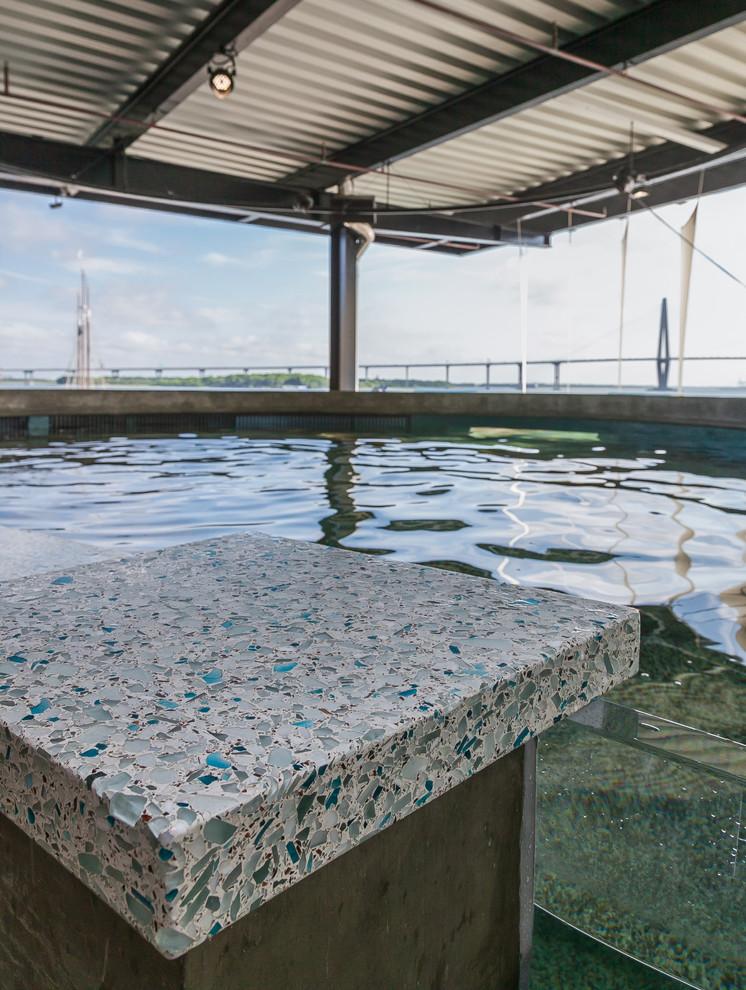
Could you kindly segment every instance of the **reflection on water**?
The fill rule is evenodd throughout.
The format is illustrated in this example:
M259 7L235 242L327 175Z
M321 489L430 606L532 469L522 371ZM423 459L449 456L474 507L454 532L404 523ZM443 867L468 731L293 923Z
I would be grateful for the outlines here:
M346 436L288 438L194 437L111 440L0 447L0 524L51 531L96 543L149 548L250 528L408 560L447 566L513 583L541 586L636 606L667 606L673 637L685 635L667 662L668 680L684 690L686 676L722 669L732 681L733 659L746 665L746 464L742 452L719 447L703 459L690 451L660 450L626 440L615 447L595 433L512 430L509 435L486 435L465 440L372 439ZM651 679L665 680L650 656Z
M499 444L489 447L441 442L348 441L329 444L329 480L347 479L345 493L330 488L334 528L343 531L347 548L391 552L395 557L415 561L456 560L474 572L517 584L532 584L632 605L669 604L676 615L725 652L746 661L746 545L746 481L741 477L708 477L705 464L699 474L668 469L664 455L614 459L603 452L570 458L552 450L548 457L516 455Z

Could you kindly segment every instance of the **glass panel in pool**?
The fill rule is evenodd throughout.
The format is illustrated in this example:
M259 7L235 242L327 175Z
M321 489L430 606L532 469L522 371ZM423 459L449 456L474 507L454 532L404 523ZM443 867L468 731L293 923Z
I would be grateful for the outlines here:
M539 741L536 901L566 921L616 948L696 986L714 990L733 990L746 986L746 941L742 932L746 913L746 830L743 819L746 778L746 747L616 707L605 720L601 701L600 718L588 718L589 725L564 722L545 733Z
M563 922L539 907L535 913L529 990L682 990L685 984L623 955L584 933Z

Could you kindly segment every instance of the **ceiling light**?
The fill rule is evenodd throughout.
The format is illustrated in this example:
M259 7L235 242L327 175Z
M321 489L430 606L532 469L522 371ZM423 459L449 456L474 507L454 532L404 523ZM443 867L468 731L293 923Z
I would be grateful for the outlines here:
M305 192L300 192L295 198L292 205L292 208L294 212L305 214L314 207L314 198L309 194Z
M635 199L647 197L648 193L644 187L647 181L646 175L637 172L632 169L625 167L613 176L612 181L619 192Z
M221 100L227 98L235 87L235 77L236 73L235 56L232 50L225 49L214 56L207 70L211 89L215 96Z
M210 74L210 84L214 94L220 99L225 99L232 91L234 87L234 82L233 75L229 70L223 69L217 69Z

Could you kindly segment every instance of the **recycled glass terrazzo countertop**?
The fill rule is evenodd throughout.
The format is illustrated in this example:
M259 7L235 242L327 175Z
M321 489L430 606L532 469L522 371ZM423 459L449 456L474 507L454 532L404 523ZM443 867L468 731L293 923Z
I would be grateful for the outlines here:
M0 808L169 957L178 956L361 841L395 822L631 675L637 667L638 618L630 609L285 539L240 534L21 579L0 585Z

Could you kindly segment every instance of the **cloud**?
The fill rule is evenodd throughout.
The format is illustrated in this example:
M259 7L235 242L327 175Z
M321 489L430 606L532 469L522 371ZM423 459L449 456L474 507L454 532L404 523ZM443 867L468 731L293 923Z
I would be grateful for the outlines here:
M230 352L245 349L246 347L257 343L259 339L256 335L250 334L242 336L235 335L224 341L224 347Z
M148 272L148 266L122 258L98 257L88 257L84 256L82 260L78 259L72 260L62 265L69 271L79 271L82 266L88 274L103 273L117 275L133 275Z
M234 256L229 256L216 251L202 255L202 261L210 265L217 267L223 267L241 264L241 260Z
M285 264L290 265L295 261L301 264L307 259L300 257L295 257L284 251L281 255L274 246L265 246L246 253L243 249L238 253L230 255L220 251L210 251L202 255L201 262L219 269L224 268L239 267L246 270L264 270L270 268L281 256Z
M160 333L168 328L174 336L189 331L203 331L205 319L181 296L174 297L175 293L164 287L155 289L129 285L125 281L123 285L115 287L112 291L98 295L94 293L93 300L97 325L107 328L107 333L115 332L119 327L128 331L133 325L145 329L157 329Z
M3 247L8 248L16 254L26 253L40 247L48 249L50 244L58 244L66 238L65 228L61 218L55 215L63 211L49 211L44 204L44 212L39 208L44 202L38 197L27 195L16 199L4 198L0 203L0 227L3 231Z
M8 278L19 279L25 281L47 284L49 279L33 275L16 272L5 269L0 269L0 276L4 276ZM5 281L1 284L8 284Z
M169 347L169 342L163 338L140 331L129 330L121 334L112 349L116 351L121 351L151 354L155 353L162 354Z
M63 369L72 351L74 340L73 333L57 326L50 326L40 322L18 319L3 319L0 323L0 338L3 344L2 353L2 368L27 368L42 367Z
M231 325L242 318L241 312L238 308L219 306L210 306L208 307L198 307L197 312L210 326L217 327L223 327Z
M146 253L163 255L165 252L163 248L152 241L148 241L134 236L121 229L114 229L110 230L106 230L102 238L104 242L113 247L123 248Z

